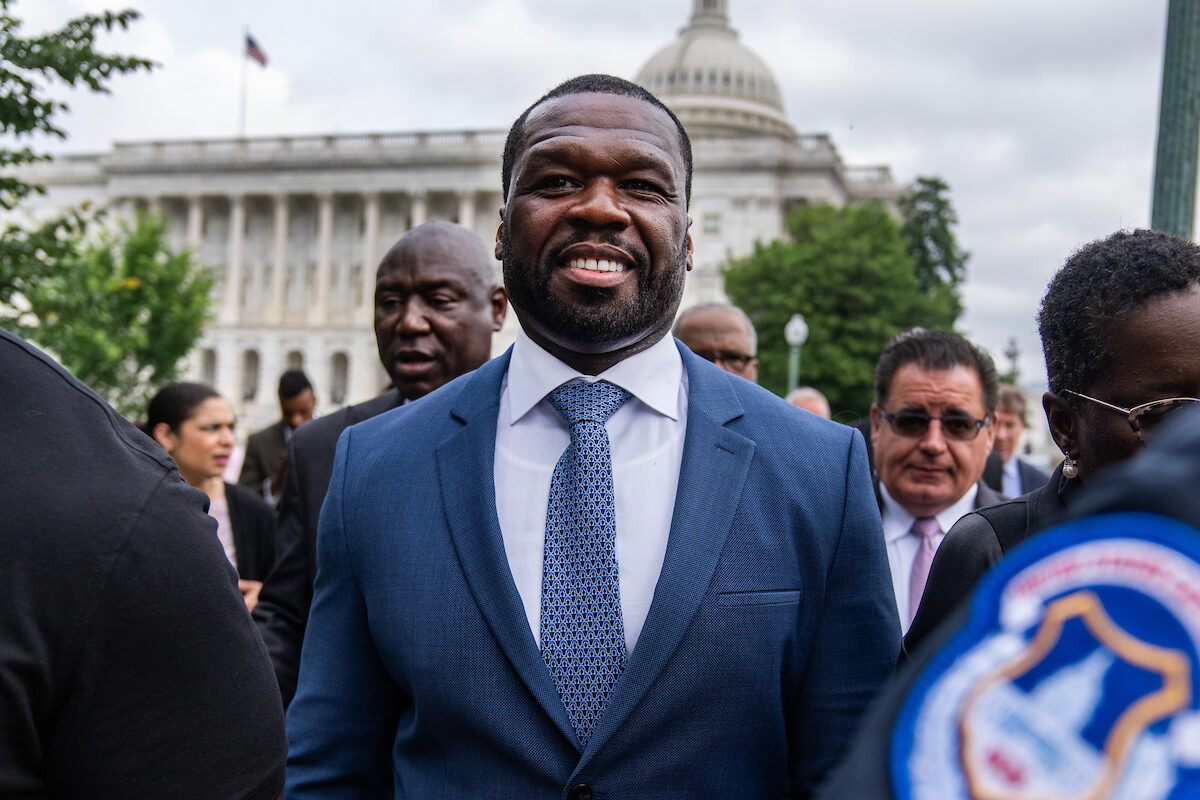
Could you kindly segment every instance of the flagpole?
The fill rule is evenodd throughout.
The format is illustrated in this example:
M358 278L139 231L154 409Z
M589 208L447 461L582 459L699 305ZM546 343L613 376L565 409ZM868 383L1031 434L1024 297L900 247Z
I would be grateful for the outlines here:
M239 50L241 63L241 72L240 95L238 125L238 138L245 138L246 98L247 72L247 63L246 44L248 35L248 27L243 27L243 35Z

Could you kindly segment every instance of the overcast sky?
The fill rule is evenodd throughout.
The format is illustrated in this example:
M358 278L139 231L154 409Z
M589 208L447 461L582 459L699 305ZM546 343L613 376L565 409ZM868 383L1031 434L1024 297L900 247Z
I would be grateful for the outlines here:
M776 74L793 127L804 133L827 132L848 165L889 164L900 182L934 174L948 181L960 220L958 236L971 255L962 328L1004 364L1003 350L1010 335L1020 343L1024 384L1045 381L1034 319L1045 284L1072 249L1115 230L1148 225L1167 1L1154 0L730 0L731 23ZM53 148L76 152L104 151L115 140L236 135L243 27L247 26L271 59L267 70L248 64L248 135L503 127L544 90L575 73L603 71L631 78L652 54L672 40L691 14L691 0L442 0L436 3L383 3L364 0L311 4L280 0L128 0L144 14L130 33L107 40L106 45L153 58L162 66L151 74L117 79L110 98L73 97L71 115L61 121L71 140ZM119 7L108 0L19 0L9 6L32 33L84 11Z

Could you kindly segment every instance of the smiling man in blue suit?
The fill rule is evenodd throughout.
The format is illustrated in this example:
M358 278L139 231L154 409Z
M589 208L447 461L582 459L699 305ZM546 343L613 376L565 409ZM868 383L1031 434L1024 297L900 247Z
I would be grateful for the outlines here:
M668 335L692 258L689 222L691 146L678 119L639 86L608 76L582 76L557 87L522 114L510 131L504 154L504 205L496 242L509 296L524 330L508 354L414 402L343 432L319 528L316 587L295 700L289 711L288 798L509 798L770 798L807 796L840 755L862 711L896 663L899 633L886 555L863 443L853 430L815 417L691 354Z

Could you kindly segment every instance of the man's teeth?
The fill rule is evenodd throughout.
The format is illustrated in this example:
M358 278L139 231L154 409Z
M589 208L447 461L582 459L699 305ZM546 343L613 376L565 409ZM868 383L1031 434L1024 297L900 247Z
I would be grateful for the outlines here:
M617 272L625 270L625 265L617 262L601 259L573 259L568 262L569 267L601 272Z

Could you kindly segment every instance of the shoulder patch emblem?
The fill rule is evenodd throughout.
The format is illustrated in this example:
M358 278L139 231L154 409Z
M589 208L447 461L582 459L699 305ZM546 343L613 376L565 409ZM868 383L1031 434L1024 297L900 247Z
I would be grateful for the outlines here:
M905 800L1084 800L1200 797L1200 532L1170 519L1145 513L1120 513L1075 521L1037 536L1011 554L981 581L972 601L969 620L929 664L906 701L893 732L890 765L897 799Z

